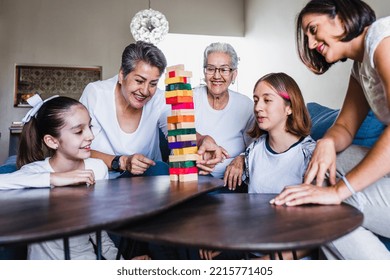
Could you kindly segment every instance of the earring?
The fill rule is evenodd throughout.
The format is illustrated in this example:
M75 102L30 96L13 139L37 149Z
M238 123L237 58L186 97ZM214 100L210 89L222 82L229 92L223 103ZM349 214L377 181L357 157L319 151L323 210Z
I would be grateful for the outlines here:
M232 80L232 84L235 84L235 80Z

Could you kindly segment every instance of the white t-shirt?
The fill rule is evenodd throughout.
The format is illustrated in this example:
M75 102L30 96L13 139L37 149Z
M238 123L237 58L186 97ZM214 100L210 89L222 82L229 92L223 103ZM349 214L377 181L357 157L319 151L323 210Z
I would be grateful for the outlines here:
M390 16L376 20L368 29L365 39L365 44L364 57L362 63L355 61L354 63L351 74L360 84L363 90L367 100L372 110L379 120L386 124L390 124L390 111L384 86L374 64L374 55L377 47L383 39L390 36Z
M161 160L161 154L159 146L159 126L165 134L167 136L167 117L170 113L170 106L166 104L164 91L157 90L154 96L144 106L141 119L137 130L132 133L126 133L121 129L116 115L115 94L115 87L118 80L118 75L107 80L94 82L87 85L79 101L86 106L92 119L92 128L95 138L91 145L91 149L113 155L131 155L136 153L140 153L153 160Z
M50 173L54 171L50 165L48 157L44 160L30 163L23 166L18 170L14 172L5 174L0 174L0 190L5 189L12 189L35 188L39 188L50 187ZM94 171L95 179L98 180L104 179L108 179L108 172L107 167L102 160L90 158L84 160L85 165L85 169L91 169Z
M209 135L214 138L217 144L228 151L230 158L221 163L217 164L212 174L215 178L223 178L224 173L227 166L236 156L245 151L245 149L253 140L247 135L247 131L251 128L254 123L253 102L249 97L234 91L229 90L229 102L223 110L215 110L210 105L207 98L207 89L205 85L194 89L193 92L194 96L195 116L196 131L203 135Z
M270 147L267 142L267 134L264 134L250 145L245 152L245 180L248 185L248 193L280 193L285 186L292 185L301 184L309 162L316 144L316 142L309 136L306 137L292 146L286 151L282 153L275 153Z

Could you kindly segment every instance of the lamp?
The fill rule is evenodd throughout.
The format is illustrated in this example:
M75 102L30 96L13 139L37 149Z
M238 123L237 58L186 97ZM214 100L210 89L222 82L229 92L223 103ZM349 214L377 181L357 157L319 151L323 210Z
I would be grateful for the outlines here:
M142 10L136 13L132 19L130 25L130 30L134 39L137 41L141 40L147 42L151 43L155 45L159 43L165 36L168 32L169 28L169 24L165 16L161 12L151 9L151 1L149 0L149 9Z

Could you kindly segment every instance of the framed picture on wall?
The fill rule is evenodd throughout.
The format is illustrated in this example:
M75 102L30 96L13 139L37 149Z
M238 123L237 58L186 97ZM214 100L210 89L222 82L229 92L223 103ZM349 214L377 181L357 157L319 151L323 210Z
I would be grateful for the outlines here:
M54 95L68 96L78 100L87 84L102 79L102 66L68 66L46 65L20 64L15 64L15 82L14 107L30 107L26 100L33 95L37 93L40 94L43 100Z

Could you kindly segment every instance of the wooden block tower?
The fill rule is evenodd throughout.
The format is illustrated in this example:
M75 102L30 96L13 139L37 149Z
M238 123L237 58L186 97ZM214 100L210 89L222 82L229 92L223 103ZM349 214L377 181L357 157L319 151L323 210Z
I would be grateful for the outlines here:
M174 154L169 156L170 174L170 180L184 182L198 180L198 169L196 166L196 161L198 157L197 150L193 94L190 82L192 75L192 71L185 71L183 64L171 66L166 68L165 80L166 90L165 95L166 99L166 103L171 105L172 113L168 118L168 146Z

